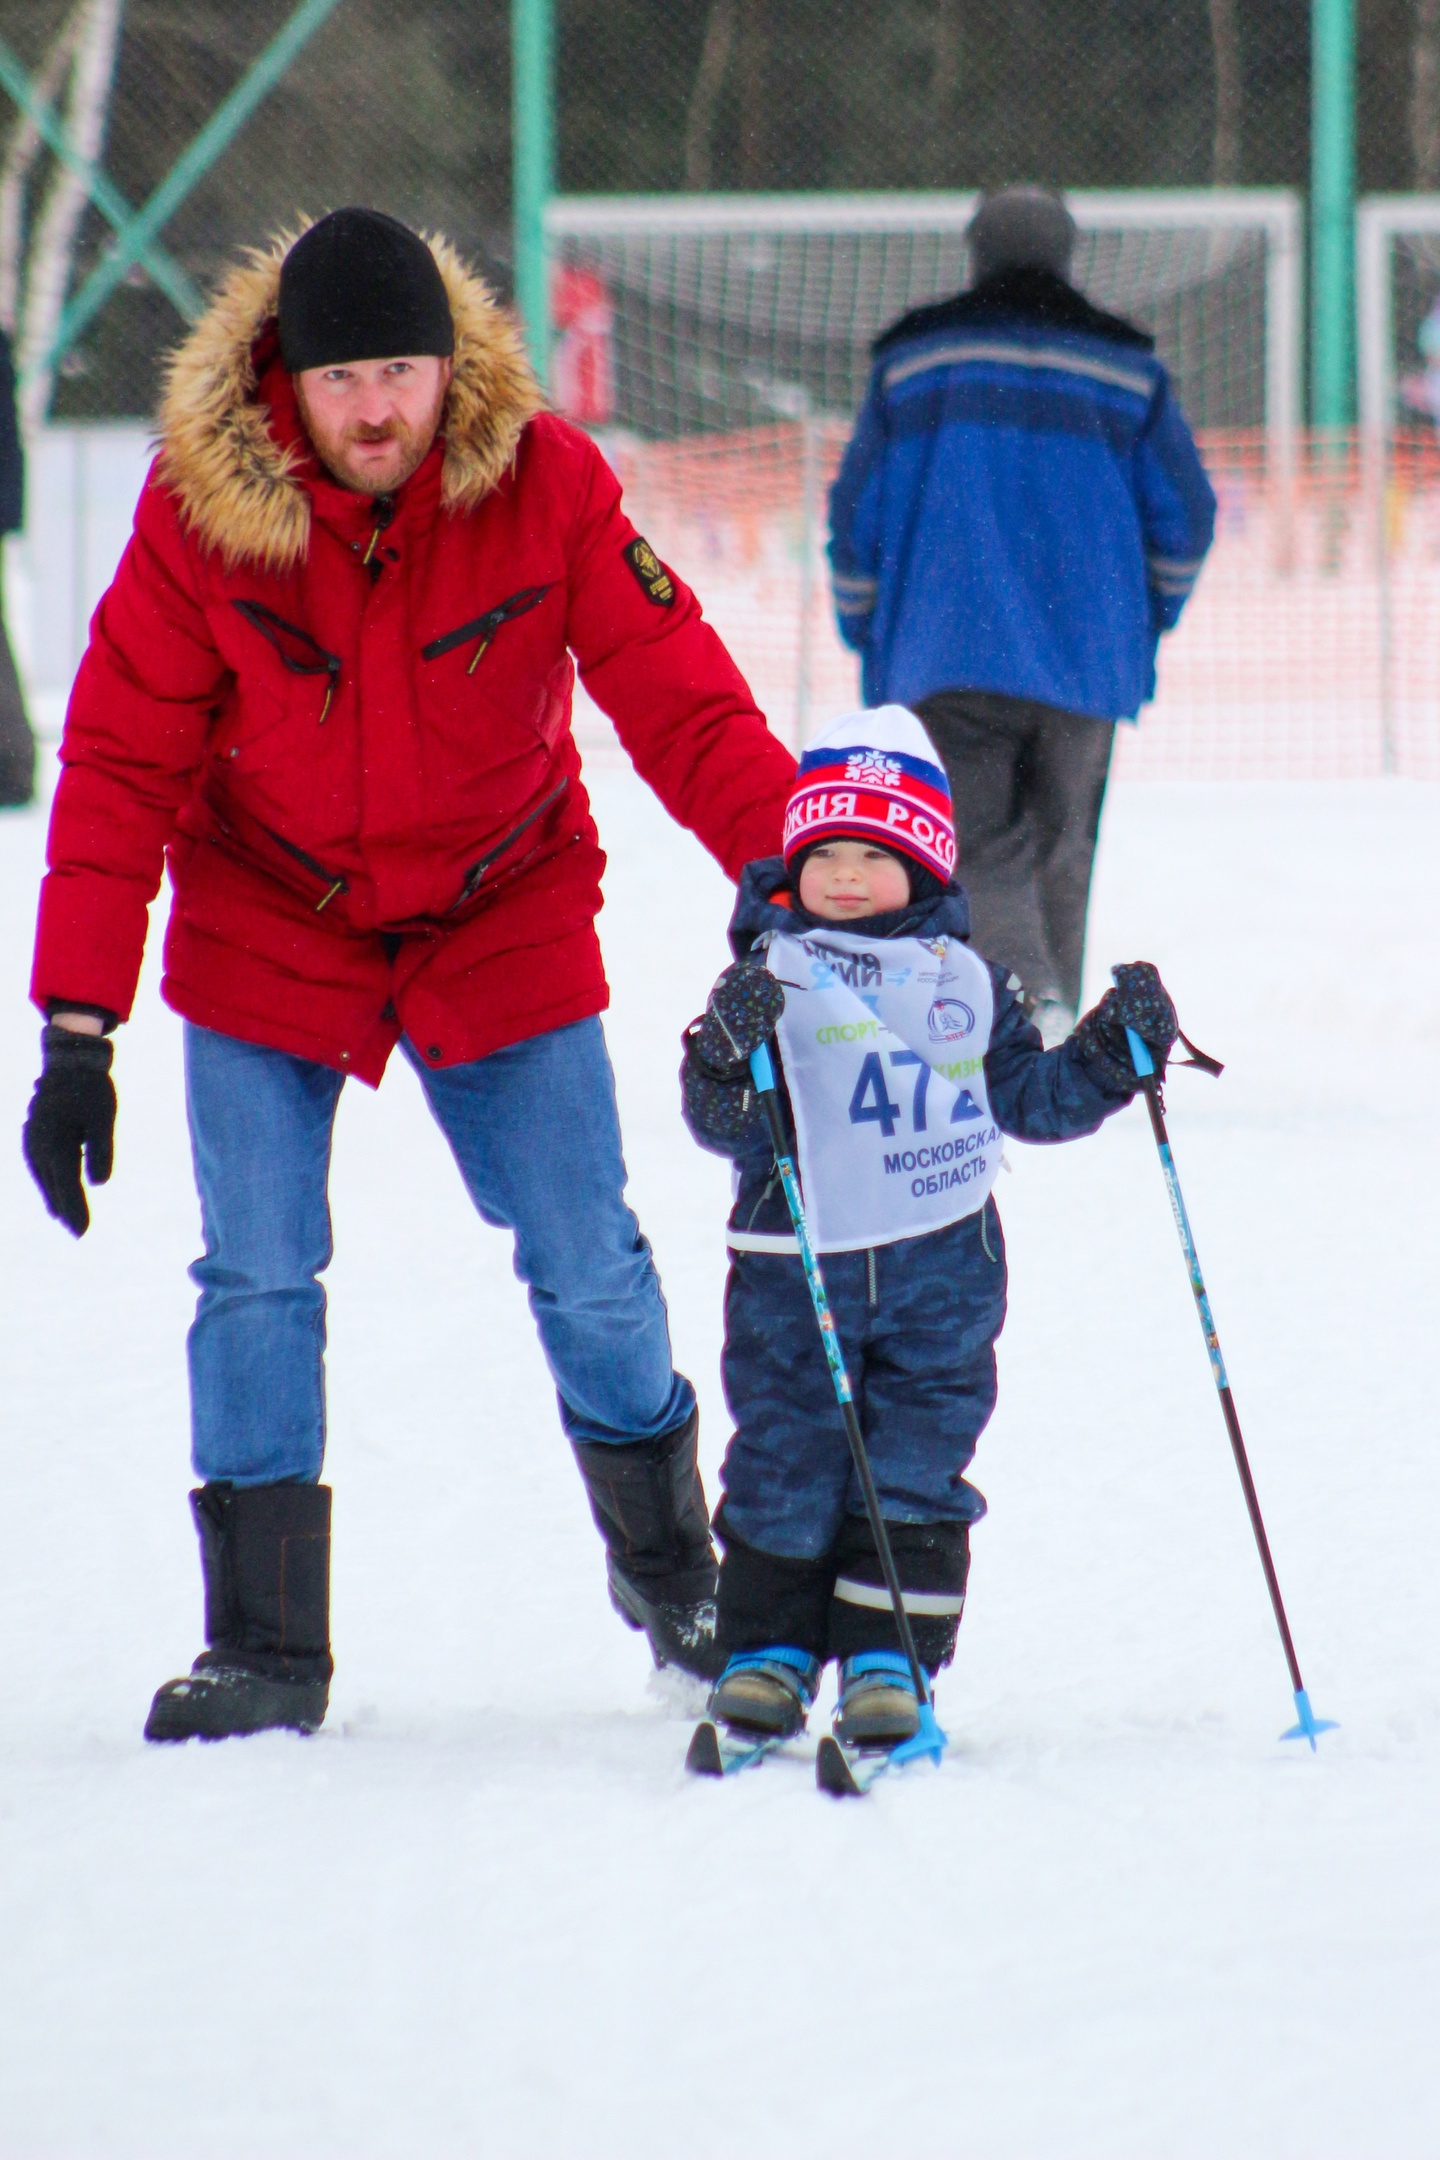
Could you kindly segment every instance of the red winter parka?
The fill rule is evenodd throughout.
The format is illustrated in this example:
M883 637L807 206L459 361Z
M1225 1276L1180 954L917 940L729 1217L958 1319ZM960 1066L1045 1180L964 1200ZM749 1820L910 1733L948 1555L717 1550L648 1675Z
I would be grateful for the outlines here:
M392 503L350 493L326 477L309 450L273 329L282 247L234 272L174 364L161 419L161 445L116 579L99 606L68 710L40 911L32 996L130 1012L152 900L167 858L173 889L162 992L176 1011L202 1025L377 1081L402 1030L436 1067L458 1063L601 1011L608 1001L595 926L603 864L570 725L573 659L643 778L734 878L748 859L776 852L795 761L773 736L690 591L661 566L624 516L614 475L585 435L545 412L510 323L444 242L434 244L456 319L455 367L440 440Z

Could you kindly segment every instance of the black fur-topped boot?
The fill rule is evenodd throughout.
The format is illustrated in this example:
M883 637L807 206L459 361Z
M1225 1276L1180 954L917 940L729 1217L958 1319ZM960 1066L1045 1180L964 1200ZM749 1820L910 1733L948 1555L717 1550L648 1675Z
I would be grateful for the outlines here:
M205 1587L206 1648L188 1676L167 1682L155 1694L144 1735L150 1741L214 1740L276 1728L313 1733L325 1719L332 1666L328 1636L331 1489L314 1485L280 1484L247 1488L212 1482L190 1493L191 1507L199 1534Z
M656 1666L674 1666L702 1679L715 1679L723 1662L716 1649L716 1562L697 1457L698 1410L682 1425L653 1439L622 1443L576 1442L574 1448L596 1524L606 1542L608 1583L612 1605L629 1626L646 1634Z

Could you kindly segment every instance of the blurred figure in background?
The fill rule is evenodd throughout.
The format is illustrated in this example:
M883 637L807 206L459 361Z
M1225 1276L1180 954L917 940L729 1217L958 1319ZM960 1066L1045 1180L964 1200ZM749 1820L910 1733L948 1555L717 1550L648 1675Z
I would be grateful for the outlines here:
M22 806L32 801L34 790L35 746L4 623L3 594L0 590L0 808ZM24 461L17 416L12 352L8 336L0 329L0 538L22 528L24 513Z
M1079 1008L1088 891L1117 718L1131 718L1154 692L1157 637L1175 626L1213 537L1215 498L1150 336L1093 306L1067 281L1077 229L1058 194L1017 186L983 198L968 231L974 278L970 291L912 311L877 339L871 386L831 496L833 582L841 636L862 655L865 704L905 703L919 714L950 776L962 876L978 947L1015 972L1047 1045L1064 1038Z
M1399 386L1399 403L1409 414L1422 416L1432 427L1440 426L1440 297L1432 303L1421 323L1415 339L1422 366L1418 371L1410 371L1401 376Z

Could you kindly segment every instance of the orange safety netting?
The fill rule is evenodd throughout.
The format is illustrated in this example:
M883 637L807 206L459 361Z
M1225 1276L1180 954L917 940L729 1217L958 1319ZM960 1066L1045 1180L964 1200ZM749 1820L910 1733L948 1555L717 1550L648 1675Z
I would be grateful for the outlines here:
M1440 444L1432 437L1397 440L1381 457L1352 437L1300 437L1285 460L1253 433L1205 437L1201 445L1220 503L1216 543L1178 630L1161 641L1157 698L1119 740L1118 775L1147 778L1333 778L1396 774L1440 779ZM778 732L796 743L832 714L858 702L858 668L835 632L825 556L826 494L847 438L840 423L781 421L741 433L658 443L611 437L604 445L624 485L631 514L657 550L694 588Z

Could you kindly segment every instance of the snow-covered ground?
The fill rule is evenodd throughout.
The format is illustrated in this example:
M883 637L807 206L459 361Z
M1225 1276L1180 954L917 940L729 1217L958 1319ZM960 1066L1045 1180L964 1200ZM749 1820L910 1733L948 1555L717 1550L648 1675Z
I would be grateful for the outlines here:
M1317 1756L1277 1743L1291 1700L1142 1109L1064 1151L1012 1148L1000 1195L1014 1275L999 1408L975 1472L990 1497L957 1664L941 1685L951 1754L846 1808L786 1762L717 1788L683 1778L686 1723L649 1682L643 1646L608 1613L598 1552L502 1239L474 1219L406 1069L342 1103L333 1185L339 1253L330 1280L337 1682L324 1734L157 1751L138 1737L151 1690L199 1647L198 1572L188 1518L183 1344L197 1231L182 1113L178 1025L148 986L119 1047L119 1166L79 1247L42 1214L16 1145L37 1034L22 1000L43 827L38 814L0 816L0 1371L5 1409L0 1546L0 2150L7 2158L702 2160L960 2154L978 2160L1422 2160L1440 2151L1440 1585L1435 1353L1440 792L1411 783L1117 787L1107 817L1093 926L1094 987L1114 959L1155 957L1196 1040L1228 1061L1224 1080L1172 1079L1172 1131L1312 1697L1343 1725ZM724 882L627 773L601 759L594 788L612 863L604 928L632 1195L659 1254L680 1359L701 1387L711 1474L726 1436L716 1378L726 1174L685 1140L675 1106L679 1031L723 960Z

